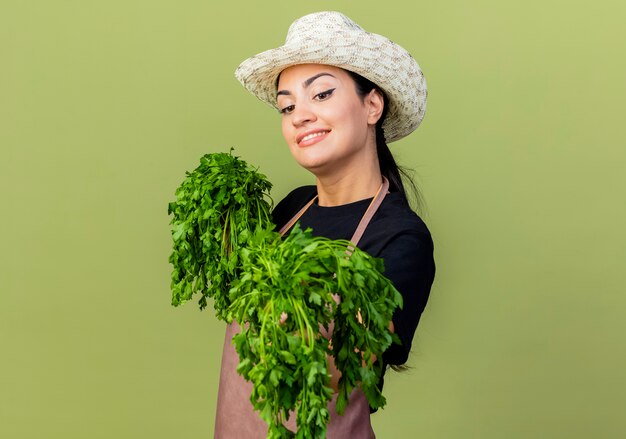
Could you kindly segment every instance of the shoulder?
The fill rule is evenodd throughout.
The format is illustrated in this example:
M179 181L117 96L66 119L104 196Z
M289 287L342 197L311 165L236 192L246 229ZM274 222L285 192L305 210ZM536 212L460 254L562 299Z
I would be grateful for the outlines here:
M430 231L426 224L419 215L412 210L399 194L393 193L388 195L374 217L368 230L369 234L367 241L377 247L376 253L388 253L392 249L412 248L415 250L424 251L432 253L433 243Z
M277 227L281 227L288 221L309 201L317 194L317 188L313 185L308 186L302 186L293 190L280 201L275 207L272 212L273 222Z

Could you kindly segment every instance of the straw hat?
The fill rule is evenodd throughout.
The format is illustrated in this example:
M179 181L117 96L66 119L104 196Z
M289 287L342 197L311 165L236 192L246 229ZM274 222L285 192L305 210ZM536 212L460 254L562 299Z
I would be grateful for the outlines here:
M253 94L266 103L276 108L276 82L281 71L292 65L311 63L330 65L352 71L368 79L384 90L389 101L388 111L383 127L387 142L392 142L406 136L418 127L425 113L427 93L425 79L417 63L406 50L383 36L368 32L343 14L336 12L318 12L301 17L292 23L283 46L260 53L242 62L235 72L236 78Z

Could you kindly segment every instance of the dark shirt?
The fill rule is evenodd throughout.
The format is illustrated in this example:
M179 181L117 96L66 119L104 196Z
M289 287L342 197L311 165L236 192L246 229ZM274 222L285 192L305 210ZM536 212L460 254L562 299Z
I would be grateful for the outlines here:
M396 333L403 344L392 344L383 355L384 370L387 365L401 365L407 361L413 337L422 312L426 305L435 273L435 265L433 257L433 244L429 230L419 216L411 210L401 194L394 192L387 195L368 226L359 243L358 247L372 256L384 259L384 275L390 279L403 298L403 308L395 311L392 319ZM372 199L370 198L339 206L323 207L314 202L300 219L301 229L311 228L314 235L335 239L350 239L357 227ZM316 186L304 186L294 190L278 203L273 212L273 220L279 229L286 223L309 201L316 195ZM382 389L383 382L381 377L380 388Z

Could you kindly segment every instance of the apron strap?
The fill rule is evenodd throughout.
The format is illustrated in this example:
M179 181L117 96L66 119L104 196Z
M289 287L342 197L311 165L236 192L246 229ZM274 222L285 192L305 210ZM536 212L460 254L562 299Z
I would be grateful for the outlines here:
M379 189L362 218L350 241L352 244L347 247L346 253L349 258L352 254L355 248L358 244L371 220L383 201L388 192L389 186L389 182L386 177L383 176L383 181Z
M297 212L295 216L288 221L279 231L279 234L283 237L300 218L313 203L318 197L316 194L315 197L308 202L301 210Z
M350 238L351 245L349 245L346 252L350 257L354 250L363 235L365 230L376 212L382 203L388 192L389 186L389 182L386 177L382 176L382 183L363 216L360 221L351 239ZM314 202L318 197L317 195L297 212L279 231L282 236L288 232Z

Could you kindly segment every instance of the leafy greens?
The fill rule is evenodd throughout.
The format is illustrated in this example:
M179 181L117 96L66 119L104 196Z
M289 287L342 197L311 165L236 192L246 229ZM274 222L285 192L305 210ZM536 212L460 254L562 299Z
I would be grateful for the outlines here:
M351 393L358 385L371 406L377 408L384 406L386 400L377 387L382 371L382 361L376 361L397 337L389 331L388 326L395 308L402 305L402 297L389 280L383 276L383 262L356 248L349 257L346 251L351 242L312 236L311 229L302 231L297 224L284 239L274 230L266 197L272 185L263 176L231 154L216 153L203 156L200 166L188 176L176 192L177 201L169 205L169 213L174 215L171 225L174 249L170 259L174 267L172 275L172 304L177 305L188 300L197 292L201 294L200 307L205 308L207 297L213 298L217 316L228 322L236 321L243 329L233 339L240 361L237 372L254 385L250 401L268 426L268 438L324 438L330 416L327 406L333 395L330 383L328 356L332 356L340 374L336 407L339 414L344 414ZM283 424L295 411L297 432L291 432Z
M171 221L172 228L173 248L169 261L173 266L171 278L172 304L176 306L191 299L194 293L200 293L199 305L202 310L207 304L207 298L213 298L217 316L223 319L229 304L227 292L233 280L237 277L240 268L239 251L245 244L256 227L266 228L271 225L271 207L267 200L271 185L264 175L257 172L245 162L232 155L232 149L231 154L221 153L206 154L200 159L200 164L194 171L186 173L186 178L176 192L177 201L169 203L168 214L174 215Z

